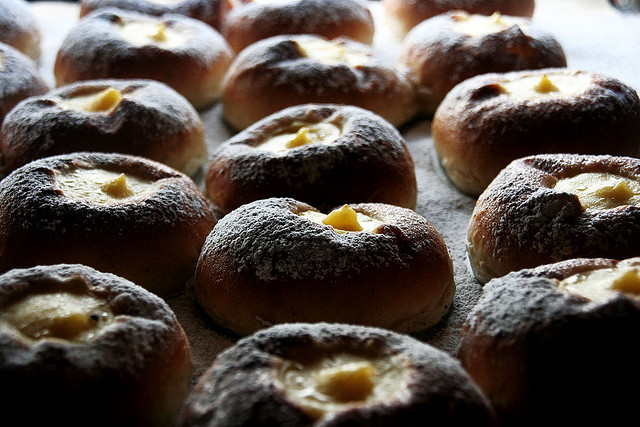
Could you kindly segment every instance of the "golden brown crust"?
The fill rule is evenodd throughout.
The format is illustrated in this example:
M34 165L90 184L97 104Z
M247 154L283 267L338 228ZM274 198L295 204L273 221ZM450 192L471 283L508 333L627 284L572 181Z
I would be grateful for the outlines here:
M370 46L344 38L334 39L337 44L369 56L371 62L353 68L345 63L324 64L303 55L298 43L311 40L327 40L321 37L309 35L293 35L289 36L277 36L257 42L243 50L232 63L225 78L222 99L224 119L233 127L240 130L268 115L290 106L309 103L329 103L353 105L370 110L386 119L395 126L399 126L413 118L417 110L414 88L404 72L390 66L375 57Z
M457 426L492 426L494 419L492 409L456 361L445 353L405 335L401 335L387 330L349 325L317 323L313 324L292 324L275 326L244 339L220 355L194 388L186 402L176 426L200 426L283 425L328 426L393 425L411 426L422 425L425 420L438 425ZM361 404L345 410L333 412L314 420L287 396L286 392L274 377L279 366L288 361L296 362L298 353L309 354L320 359L340 352L386 358L397 357L406 360L409 371L407 381L398 396L392 396L387 400Z
M357 107L332 105L305 104L288 108L265 118L239 133L221 145L211 158L205 180L207 197L218 207L226 213L245 203L270 197L291 197L308 203L321 210L326 210L345 203L362 202L375 202L392 204L413 209L416 203L417 187L413 161L403 138L394 127L377 115ZM340 137L330 144L310 144L288 150L285 154L269 152L256 146L295 123L315 124L326 123L335 125L343 131Z
M20 51L34 60L38 60L40 56L41 29L35 14L32 12L28 3L22 0L3 0L0 4L0 42L10 45Z
M485 286L481 298L464 323L457 357L494 405L504 426L537 426L551 419L556 423L582 424L587 425L603 422L622 423L634 414L633 395L611 392L621 390L640 379L634 366L636 362L635 343L631 338L640 325L640 302L621 294L603 302L594 302L558 288L557 281L575 274L596 269L640 264L639 258L620 261L609 259L585 259L581 258L514 272L490 282Z
M558 191L553 188L558 179L584 172L607 172L636 179L640 178L640 159L627 157L551 154L528 157L514 161L502 171L478 199L468 226L467 249L473 272L481 284L510 272L578 257L600 257L623 259L640 255L640 207L630 205L604 210L584 209L575 194Z
M273 36L287 34L316 34L331 39L339 37L347 37L360 42L369 44L373 41L374 27L374 22L366 2L359 0L291 0L283 2L265 3L255 3L251 0L242 0L237 3L225 17L222 27L221 32L232 48L238 52L254 42Z
M14 108L4 121L0 130L1 156L4 175L33 160L54 155L80 151L115 152L142 156L166 164L191 176L198 173L207 159L207 149L203 124L198 114L188 101L169 87L161 83L149 80L117 80L113 79L77 82L51 91L44 95L27 99ZM97 93L108 88L114 88L124 96L115 109L107 113L89 112L65 107L62 103L70 98Z
M314 208L289 198L271 198L246 204L224 216L205 241L196 271L195 289L198 302L215 321L241 335L247 334L269 325L297 321L314 322L321 321L351 323L383 327L403 332L421 331L437 323L449 310L455 290L451 261L445 243L435 228L421 216L411 210L390 205L370 203L350 205L354 210L384 222L377 234L369 232L338 234L331 227L315 223L297 214ZM242 300L242 309L237 305Z
M418 92L418 97L422 114L432 115L444 97L454 86L471 77L482 74L557 67L566 67L567 63L563 49L552 35L536 27L529 18L507 17L500 18L511 25L501 31L480 35L470 35L455 30L452 26L462 17L474 16L460 11L451 11L420 23L407 34L402 43L399 62L406 66Z
M640 100L635 90L616 79L587 72L563 69L545 69L534 71L525 71L501 74L490 74L474 77L458 85L449 93L436 112L432 126L434 145L448 176L461 191L476 196L480 194L502 169L515 159L531 155L549 153L607 154L636 157L640 151ZM502 92L497 85L531 76L571 76L588 78L590 82L586 89L575 94L525 99L511 96Z
M399 37L404 37L410 30L423 21L451 10L461 10L477 14L490 15L497 11L504 15L532 17L535 7L535 0L382 0L383 9L388 22Z
M134 79L152 79L165 83L187 98L198 109L208 107L219 98L224 75L233 58L233 52L221 35L211 27L197 20L180 15L166 15L155 17L125 10L107 9L97 11L83 19L68 32L57 53L54 70L57 85L61 86L82 80L117 78ZM116 29L121 24L132 22L148 22L165 23L163 24L179 33L186 35L184 43L178 46L166 48L156 44L135 45L123 38Z
M79 263L122 276L161 296L173 295L184 289L185 282L193 273L202 244L216 221L210 207L192 179L175 170L156 162L139 157L105 153L75 153L36 160L16 170L0 182L0 271L42 264ZM103 205L75 200L67 196L56 186L54 178L56 171L74 168L101 168L160 182L157 189L146 197L126 202Z
M221 29L221 24L226 14L231 8L233 0L177 0L172 2L148 0L80 0L80 18L99 9L114 8L157 16L172 14L177 14L200 20L206 23L217 30Z
M148 425L171 426L189 389L191 373L191 361L188 341L173 312L161 299L126 280L82 265L53 265L13 270L0 276L0 306L4 307L22 296L36 293L72 290L84 293L105 301L118 320L104 327L105 331L93 339L81 344L60 339L48 338L36 341L28 339L6 325L0 323L0 377L4 386L12 391L3 397L3 416L7 419L19 420L26 425L41 425L59 421L71 426L86 425L88 418L96 425L144 426Z

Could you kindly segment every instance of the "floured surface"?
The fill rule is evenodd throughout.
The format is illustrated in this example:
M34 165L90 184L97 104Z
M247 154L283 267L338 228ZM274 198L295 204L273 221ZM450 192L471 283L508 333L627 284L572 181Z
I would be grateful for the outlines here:
M435 155L428 121L420 121L401 129L415 162L418 187L418 202L416 211L426 217L442 235L449 249L453 262L457 288L453 309L438 325L416 336L452 354L457 350L458 336L464 318L479 296L481 288L470 272L465 250L466 227L476 200L459 193L446 178ZM579 68L600 73L618 78L634 88L640 90L640 26L640 15L623 15L610 8L608 0L537 0L533 21L558 39L566 53L569 68ZM188 288L184 295L169 300L189 338L192 348L194 367L194 382L208 368L215 355L235 342L237 337L221 329L206 317L194 300L192 289ZM78 5L66 3L37 2L32 5L43 26L43 56L40 63L44 79L54 85L52 70L57 48L69 28L78 20ZM384 56L393 61L400 41L393 39L385 26L379 2L372 2L371 7L378 26L373 45ZM218 145L230 137L231 133L221 120L219 104L201 114L206 127L210 153Z

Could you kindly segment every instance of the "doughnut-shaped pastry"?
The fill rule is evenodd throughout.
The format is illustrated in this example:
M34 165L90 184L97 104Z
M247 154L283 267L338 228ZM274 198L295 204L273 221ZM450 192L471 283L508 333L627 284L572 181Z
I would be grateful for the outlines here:
M532 17L535 7L535 0L382 0L382 3L385 19L396 35L400 38L404 37L409 31L423 21L443 13L453 10L463 10L469 13L491 15L496 12L506 15Z
M245 335L270 325L291 322L336 322L382 327L402 332L421 331L437 323L449 310L455 290L451 260L444 241L435 228L423 217L411 210L391 205L370 203L346 205L325 215L308 205L289 198L270 198L256 201L242 206L223 217L206 240L197 267L194 286L197 301L214 321L240 335Z
M171 426L190 388L191 362L189 343L174 314L166 303L156 296L122 278L81 265L53 265L13 270L0 276L0 378L6 391L3 397L3 419L18 421L23 425L43 425L62 424L70 426L94 425L103 426Z
M186 401L176 425L180 427L195 426L235 426L268 425L331 426L384 425L411 426L424 425L425 420L435 425L458 426L494 426L495 416L485 398L453 357L433 347L407 336L380 329L349 325L316 323L279 325L244 339L218 356L211 367L200 379Z
M452 11L424 21L410 31L402 42L399 61L406 68L418 91L418 98L422 114L432 115L444 97L454 86L471 77L491 72L500 73L511 71L548 68L553 67L566 67L567 63L563 49L552 35L537 28L529 18L506 16L497 13L489 16L458 11Z
M198 109L202 109L216 102L220 95L224 75L233 58L234 54L222 36L211 27L197 20L180 15L165 15L157 17L124 10L107 9L97 11L85 17L68 32L57 53L54 67L55 83L59 86L82 80L117 78L132 79L151 79L166 83L189 100Z
M510 272L578 257L624 259L640 255L640 159L627 157L550 154L528 157L514 161L502 171L478 199L468 226L467 249L471 266L477 279L482 283Z
M198 173L207 159L207 148L203 124L199 115L187 100L165 84L149 80L98 80L74 83L51 91L43 95L24 100L7 115L0 131L1 157L5 174L33 160L54 155L79 151L116 152L142 156L166 164L191 176Z
M604 154L637 157L640 153L640 101L635 90L615 79L587 72L562 69L546 69L502 74L488 74L474 77L458 85L448 94L435 113L432 124L432 132L435 148L444 170L460 191L475 196L479 195L504 167L515 159L531 155L551 153Z
M112 8L137 12L150 15L159 16L171 14L177 14L200 20L206 23L217 30L221 29L221 24L225 15L232 5L233 0L80 0L80 16L82 17L90 13L99 9Z
M309 103L329 103L353 105L370 110L386 119L395 126L400 126L414 117L417 110L415 91L405 72L393 67L376 57L371 46L345 38L337 38L330 41L322 37L313 35L292 35L288 36L276 36L256 42L239 53L231 65L225 78L222 97L223 115L229 125L238 130L243 129L262 118L290 106Z
M633 338L640 326L640 258L618 261L607 259L575 259L511 273L487 283L479 300L464 322L457 356L465 368L490 400L500 416L501 426L538 426L553 419L553 425L596 425L601 423L623 425L636 415L636 395L622 391L640 380L640 375L635 367L637 360L636 342Z
M341 204L356 202L376 202L392 204L413 209L416 203L417 187L413 161L403 138L397 130L380 116L358 107L323 104L307 104L288 108L265 118L239 133L224 143L213 153L205 180L206 196L225 213L251 201L272 197L291 197L309 204L321 210L326 210Z
M79 263L121 276L163 297L179 293L193 274L202 245L215 222L211 209L203 195L191 179L177 171L162 164L143 158L120 154L98 153L73 153L36 160L14 171L0 182L0 272L15 268L60 263Z
M36 61L40 56L41 30L37 18L30 8L29 4L23 0L2 0L0 3L0 42L7 44L15 48Z
M18 103L27 97L41 95L45 93L50 89L39 73L35 63L28 57L16 49L6 44L0 42L0 122L1 124L6 114Z
M375 29L372 15L365 1L358 0L239 0L226 16L220 31L234 51L238 52L254 42L273 36L287 34L315 34L331 39L339 37L347 37L360 42L368 44L372 43Z

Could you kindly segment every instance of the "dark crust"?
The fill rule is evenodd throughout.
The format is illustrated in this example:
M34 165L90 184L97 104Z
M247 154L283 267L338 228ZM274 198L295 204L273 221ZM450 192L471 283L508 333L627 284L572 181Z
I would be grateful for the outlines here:
M587 72L563 69L545 69L501 74L490 74L474 77L458 85L447 95L435 114L432 127L435 147L439 155L452 161L449 173L465 191L475 195L480 194L496 175L514 159L536 154L553 153L605 154L636 157L640 154L640 100L636 91L618 80ZM545 74L585 75L593 81L584 92L570 96L528 100L516 99L499 93L495 85L529 75L541 76Z
M374 111L397 127L414 117L417 107L414 88L404 72L376 59L370 46L345 38L336 38L334 42L370 56L370 63L353 68L345 64L327 65L303 56L296 41L327 39L311 35L292 35L288 36L276 36L256 42L239 53L230 67L224 81L222 100L224 117L233 128L242 129L268 115L290 106L309 103L331 103L353 105Z
M40 52L41 31L37 18L30 8L28 2L21 0L3 0L0 4L0 42L10 45L35 60L39 58Z
M191 101L196 108L202 108L212 103L219 94L224 73L231 62L233 52L220 34L208 25L186 16L174 14L164 15L160 18L168 27L181 28L189 31L189 40L183 45L169 50L155 45L134 46L120 36L112 27L121 20L143 21L156 18L135 12L115 9L101 9L83 18L68 32L57 53L54 68L54 74L58 86L81 80L115 78L135 78L156 80L166 83Z
M418 92L424 114L433 114L438 104L455 85L473 76L488 73L501 73L518 70L538 69L556 67L566 67L567 61L562 47L551 34L541 30L527 18L508 17L515 21L513 25L502 31L478 36L472 36L454 31L451 27L460 11L451 11L423 22L412 29L403 40L399 59L409 70Z
M461 426L493 426L493 414L485 399L453 358L434 348L407 336L380 329L338 324L290 324L273 327L242 340L220 355L194 388L183 408L177 426L252 426L281 425L317 426L398 425L406 426L423 425L425 419L438 425ZM340 351L361 353L365 352L384 357L400 356L407 361L410 372L407 385L408 396L399 397L383 403L375 403L332 414L315 421L288 398L285 391L275 378L275 372L284 360L291 360L294 352L317 352L318 357Z
M341 204L359 202L381 202L414 209L417 195L417 187L413 161L403 138L396 129L382 118L364 109L349 106L308 104L288 108L265 118L239 133L221 145L211 158L206 179L207 196L224 212L228 212L245 203L270 197L291 197L308 203L321 210L326 210ZM312 123L324 122L334 124L343 130L343 134L334 142L328 145L314 144L290 150L285 154L276 154L254 147L295 122Z
M279 3L268 4L254 3L249 0L244 0L232 8L226 16L222 26L221 33L236 52L240 52L245 47L259 40L278 35L287 34L315 34L332 39L338 37L348 37L357 41L370 44L373 40L374 28L374 23L370 10L365 2L358 0L296 0Z
M532 156L514 161L501 172L478 199L469 224L467 248L472 267L477 278L482 282L504 275L509 272L578 257L594 258L599 257L622 259L640 256L640 208L635 206L622 206L607 210L583 210L577 195L557 191L551 188L561 177L569 177L584 172L608 172L629 177L640 177L640 159L625 157L573 155L561 154Z
M623 393L614 393L640 380L640 375L632 367L637 359L634 336L640 326L640 302L620 294L612 299L601 302L593 302L580 296L558 289L557 282L571 275L595 269L640 264L640 258L619 261L610 259L576 259L515 272L491 281L484 287L482 296L464 323L457 356L465 368L484 391L500 415L504 426L540 425L544 420L565 423L622 422L634 413L632 397Z
M451 261L444 241L435 228L421 216L411 210L391 205L371 203L349 205L355 210L384 222L378 233L356 233L338 234L331 227L315 223L297 214L315 208L290 198L272 198L257 201L241 206L221 219L206 240L199 259L195 277L195 289L198 302L215 321L241 335L247 334L269 325L297 321L312 322L321 321L371 325L402 331L419 331L432 326L449 310L455 289ZM242 307L236 305L243 300Z
M50 89L39 73L34 62L29 58L16 49L6 44L0 43L0 75L0 124L7 113L18 103L27 97L41 95L45 93Z
M215 223L210 205L190 178L162 164L138 157L105 153L75 153L36 160L16 170L0 182L0 271L40 264L67 263L80 263L123 276L144 287L164 296L183 288L185 282L192 274L203 242ZM162 183L156 191L145 198L126 203L100 205L82 202L67 197L53 185L54 171L73 167L100 168L122 172Z
M490 15L497 11L504 15L532 17L535 7L535 0L382 0L385 15L397 32L399 36L403 36L422 21L452 10L464 10L470 13Z
M80 16L83 17L88 14L99 9L108 8L114 8L148 14L156 16L160 16L168 14L179 14L203 21L216 29L220 29L223 18L231 6L231 0L190 0L176 1L175 4L159 4L158 2L141 0L80 0Z
M12 391L3 395L3 417L34 425L40 422L63 420L70 425L86 425L87 418L97 425L143 425L150 422L168 425L189 390L191 364L189 346L185 335L170 307L156 296L122 278L81 265L55 265L13 270L0 276L0 307L23 295L36 292L40 289L58 289L79 288L106 302L118 319L96 338L84 344L74 344L62 340L50 339L33 342L19 336L13 331L0 326L0 378L4 387ZM175 393L178 401L167 402L165 398ZM168 407L158 407L154 400L165 402ZM38 410L33 409L36 401Z
M116 152L146 157L163 163L189 174L197 172L194 163L205 163L207 155L204 129L201 119L191 104L171 88L161 83L149 80L98 80L79 82L53 90L44 95L24 100L7 115L0 131L2 162L5 175L17 168L33 160L54 155L81 151ZM98 92L110 87L119 90L125 97L113 111L107 114L93 113L59 107L57 101Z

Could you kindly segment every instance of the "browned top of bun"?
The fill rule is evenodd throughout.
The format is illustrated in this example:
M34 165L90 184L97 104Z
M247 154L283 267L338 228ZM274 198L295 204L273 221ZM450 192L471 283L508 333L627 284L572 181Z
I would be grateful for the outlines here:
M0 4L0 42L5 43L14 47L33 59L37 59L40 55L40 47L41 33L40 26L36 17L30 8L30 4L22 0L3 0Z

